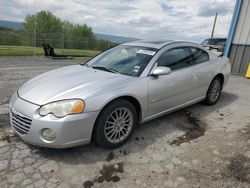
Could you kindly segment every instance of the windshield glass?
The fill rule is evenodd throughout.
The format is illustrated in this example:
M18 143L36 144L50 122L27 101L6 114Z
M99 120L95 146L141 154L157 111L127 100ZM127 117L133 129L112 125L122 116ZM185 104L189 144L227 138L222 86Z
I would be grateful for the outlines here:
M226 40L227 39L208 39L204 41L200 44L203 45L216 45L225 46Z
M157 50L155 49L145 47L129 46L121 45L119 46L111 49L107 51L102 53L96 57L90 60L87 64L90 67L104 71L108 71L110 72L122 74L124 75L137 77L140 76L143 71L148 64L149 62L155 54Z

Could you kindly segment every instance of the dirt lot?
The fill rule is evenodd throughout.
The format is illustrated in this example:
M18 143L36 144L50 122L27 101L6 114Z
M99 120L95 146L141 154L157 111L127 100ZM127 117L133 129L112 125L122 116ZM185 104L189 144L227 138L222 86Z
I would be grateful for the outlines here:
M11 131L8 118L8 102L13 92L27 80L43 72L73 63L79 63L80 60L68 63L60 61L54 62L40 58L0 58L0 183L0 187L75 187L125 187L201 187L250 187L250 80L240 77L232 76L217 105L208 107L201 104L197 104L142 125L137 129L128 143L122 147L114 150L106 150L90 145L62 150L46 149L28 145L24 143Z

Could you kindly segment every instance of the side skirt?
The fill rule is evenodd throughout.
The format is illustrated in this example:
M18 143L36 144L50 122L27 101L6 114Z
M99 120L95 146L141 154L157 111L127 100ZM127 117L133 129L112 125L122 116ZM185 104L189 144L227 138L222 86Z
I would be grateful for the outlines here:
M202 97L192 100L181 105L171 108L156 114L152 116L150 116L144 119L141 123L145 123L146 122L154 119L165 115L178 110L184 108L193 104L195 104L204 100L205 98L205 96L202 96Z

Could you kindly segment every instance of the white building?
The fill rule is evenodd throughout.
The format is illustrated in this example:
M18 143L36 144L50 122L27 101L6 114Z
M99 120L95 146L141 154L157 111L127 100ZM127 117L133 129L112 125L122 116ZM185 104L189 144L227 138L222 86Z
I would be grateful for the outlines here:
M247 70L247 68L250 62L250 0L237 0L236 3L228 35L227 42L225 49L225 55L229 57L232 65L232 73L234 74L245 75Z

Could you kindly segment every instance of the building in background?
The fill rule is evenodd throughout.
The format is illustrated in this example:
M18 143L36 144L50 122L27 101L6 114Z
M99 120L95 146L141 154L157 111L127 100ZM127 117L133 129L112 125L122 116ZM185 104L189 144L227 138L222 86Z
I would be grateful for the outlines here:
M234 74L245 75L250 61L250 0L237 0L236 3L228 35L227 42L225 49L225 55L229 57L231 62L232 68L232 73Z

